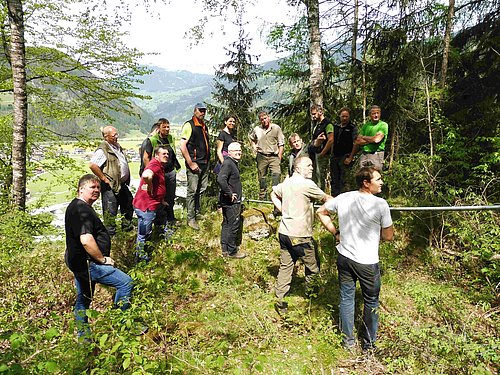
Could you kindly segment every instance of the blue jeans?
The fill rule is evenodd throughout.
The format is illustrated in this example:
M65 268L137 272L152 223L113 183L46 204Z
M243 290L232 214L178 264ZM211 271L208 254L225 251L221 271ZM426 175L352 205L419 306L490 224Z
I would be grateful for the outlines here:
M138 218L138 228L136 244L136 257L140 260L149 260L149 254L147 246L147 242L151 240L153 228L153 223L155 219L156 215L156 211L143 211L135 207L135 212Z
M339 254L337 260L338 273L340 288L340 296L339 313L340 329L344 337L344 344L347 348L355 344L354 332L354 315L355 301L356 281L359 280L364 303L363 316L363 326L360 333L363 349L367 349L371 348L376 340L378 325L378 316L379 296L381 285L380 272L379 263L367 265L355 262L344 256Z
M130 301L133 288L133 282L132 278L122 271L110 265L101 265L93 262L89 262L89 270L90 280L75 277L75 284L77 292L77 296L74 311L77 324L78 336L88 336L90 329L88 325L88 318L86 315L86 311L90 306L94 292L96 283L98 283L116 288L114 300L115 307L119 307L123 311L130 307Z

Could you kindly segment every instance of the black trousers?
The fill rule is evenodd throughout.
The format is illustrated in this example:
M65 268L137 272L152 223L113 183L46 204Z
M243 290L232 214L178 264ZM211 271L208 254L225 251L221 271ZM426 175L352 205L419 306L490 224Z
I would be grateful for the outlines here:
M125 183L122 183L118 194L114 193L110 186L101 181L101 194L104 223L108 232L113 236L116 232L116 226L115 219L118 213L118 207L123 217L121 223L123 231L132 229L132 219L134 211L132 203L133 197L128 187Z
M234 254L238 251L238 247L241 242L242 225L241 210L241 203L237 203L230 206L222 206L223 218L221 232L221 244L222 252L229 254Z

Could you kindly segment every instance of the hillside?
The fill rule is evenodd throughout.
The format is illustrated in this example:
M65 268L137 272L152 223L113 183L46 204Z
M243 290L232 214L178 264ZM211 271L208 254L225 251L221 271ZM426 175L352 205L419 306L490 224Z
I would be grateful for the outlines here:
M149 96L153 99L149 100L135 100L136 104L151 114L154 118L165 117L169 119L172 123L182 123L192 115L192 109L195 103L202 101L205 102L211 102L211 98L214 87L214 75L192 73L187 71L169 71L159 67L149 66L153 70L151 74L143 78L144 83L140 85L138 93ZM285 90L278 88L274 78L263 73L255 83L258 87L267 90L256 106L267 106L276 101L283 100ZM276 68L276 62L271 62L261 65L261 67L265 73L271 69Z
M281 316L275 311L273 289L279 264L279 244L274 235L260 240L252 240L249 232L261 226L275 233L278 223L270 214L270 207L247 207L242 248L250 255L241 261L221 258L219 240L221 216L216 211L206 215L197 233L183 225L168 241L158 240L151 264L133 265L134 233L119 236L113 240L113 256L135 280L133 308L123 315L111 307L112 292L98 285L90 313L94 342L87 345L77 345L72 310L75 294L72 276L63 263L64 245L62 241L42 243L32 252L17 252L0 258L0 303L0 372L10 374L34 373L141 374L359 374L495 374L499 371L500 320L489 290L462 276L459 263L423 249L412 248L408 228L409 214L396 217L397 240L381 246L382 287L378 352L362 353L359 349L349 352L342 348L338 325L338 287L333 238L317 225L315 230L322 267L317 293L308 297L305 293L303 265L297 266L290 294L288 315ZM141 321L149 324L149 332L143 336L135 336L134 329Z

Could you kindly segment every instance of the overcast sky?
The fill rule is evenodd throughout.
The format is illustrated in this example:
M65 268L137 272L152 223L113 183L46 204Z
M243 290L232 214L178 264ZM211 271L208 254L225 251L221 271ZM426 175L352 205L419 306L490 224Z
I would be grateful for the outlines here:
M135 47L144 53L157 52L156 56L146 56L140 63L157 66L170 70L187 70L192 72L214 74L214 66L228 61L228 57L224 48L237 39L237 28L228 20L224 25L226 30L225 35L221 30L221 20L213 19L208 23L212 36L210 35L197 46L190 47L191 41L185 38L185 34L203 14L201 10L201 5L195 4L194 0L172 0L172 4L167 5L158 3L154 5L155 10L148 14L142 7L134 9L129 39L125 41L131 47ZM261 55L258 63L274 60L279 56L265 45L264 38L259 32L265 28L266 23L275 22L281 22L290 23L292 18L297 16L297 10L286 6L286 0L256 0L257 6L248 9L244 21L248 21L249 25L245 27L252 41L251 54Z

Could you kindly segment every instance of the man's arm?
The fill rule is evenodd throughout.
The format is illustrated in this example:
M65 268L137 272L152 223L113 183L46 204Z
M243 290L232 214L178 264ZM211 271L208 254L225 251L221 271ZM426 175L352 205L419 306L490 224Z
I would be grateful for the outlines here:
M110 183L109 179L105 176L101 169L97 164L90 162L89 165L90 170L102 181L107 184L109 184Z
M394 237L394 229L392 224L390 227L384 228L381 229L381 238L386 241L392 241Z
M142 189L145 190L147 190L148 193L151 197L153 190L153 180L154 172L150 169L145 169L141 177L145 183L145 184L142 185ZM144 188L145 186L146 188L146 189Z
M100 250L97 244L93 235L89 233L80 235L80 241L88 254L96 261L101 264L104 264L114 266L114 260L110 257L105 257Z
M229 164L225 163L223 163L218 175L217 176L217 182L220 188L222 193L227 196L232 196L232 192L228 183L230 174L229 168Z
M381 142L385 136L384 132L378 131L374 136L370 136L358 135L355 141L355 145L362 146L368 144Z
M271 199L277 210L278 209L281 213L282 211L282 202L281 197L279 197L273 190L271 194Z
M331 233L335 236L336 240L339 241L340 239L340 231L338 231L333 223L329 214L329 212L326 208L324 204L315 212L323 226Z
M147 166L151 160L153 152L151 140L147 139L146 142L144 149L143 156L142 154L143 163L144 167L148 167Z
M351 152L348 157L347 156L345 160L344 158L344 163L345 165L349 165L352 161L354 157L354 155L358 152L358 148L359 149L357 145L353 143L353 145L351 151Z
M284 149L284 147L285 146L281 145L279 146L278 147L278 156L281 161L282 159Z
M333 132L329 132L327 136L327 142L325 146L319 155L321 157L323 157L328 154L334 141L334 134Z
M199 169L197 162L193 162L189 154L187 147L188 140L183 138L180 141L180 149L183 156L188 166L191 171L196 173Z

